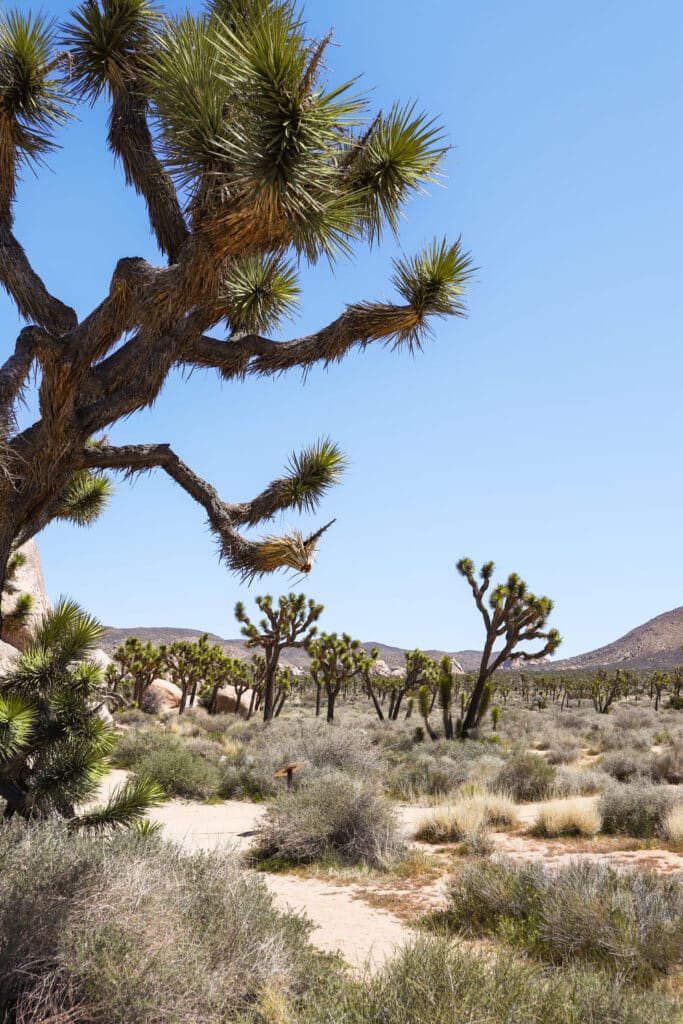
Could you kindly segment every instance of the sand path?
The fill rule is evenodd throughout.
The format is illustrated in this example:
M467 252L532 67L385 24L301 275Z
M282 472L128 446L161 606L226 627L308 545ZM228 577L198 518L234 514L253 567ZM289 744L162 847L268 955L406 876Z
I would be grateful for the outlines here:
M411 928L390 910L369 905L367 898L388 891L387 886L375 884L372 880L349 884L277 873L261 873L279 908L306 915L314 925L311 939L319 948L329 952L339 952L352 966L379 965L411 936ZM211 850L217 848L234 848L236 856L250 848L256 823L263 812L263 805L237 801L228 801L213 805L172 800L153 811L151 816L162 824L166 836L189 850ZM497 833L494 837L501 851L514 859L525 860L541 857L550 864L559 865L578 855L625 865L647 864L663 871L683 871L683 856L663 850L614 851L607 853L577 851L568 843L550 842L519 834ZM409 906L414 895L420 898L412 906L423 911L443 904L445 884L442 880L422 887L419 892L402 894L400 882L396 882L395 895ZM397 810L405 838L410 841L419 822L432 808L402 804ZM532 824L542 804L528 804L518 807L522 824ZM107 777L101 794L102 798L128 776L126 772L115 770ZM584 797L586 803L594 802L595 797Z

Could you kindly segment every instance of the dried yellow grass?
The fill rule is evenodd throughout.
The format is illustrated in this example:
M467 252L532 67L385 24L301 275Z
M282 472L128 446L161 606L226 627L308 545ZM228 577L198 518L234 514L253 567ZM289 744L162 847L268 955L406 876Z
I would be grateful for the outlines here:
M516 805L511 799L503 795L489 793L485 791L473 791L450 805L434 809L419 823L415 838L428 842L449 842L466 840L489 827L507 827L516 825L518 821Z
M547 804L539 811L533 830L538 834L550 837L569 835L592 836L598 833L602 825L601 817L596 805L574 797L574 799L558 800Z
M663 822L664 834L669 841L678 843L683 841L683 803L677 803L666 815Z

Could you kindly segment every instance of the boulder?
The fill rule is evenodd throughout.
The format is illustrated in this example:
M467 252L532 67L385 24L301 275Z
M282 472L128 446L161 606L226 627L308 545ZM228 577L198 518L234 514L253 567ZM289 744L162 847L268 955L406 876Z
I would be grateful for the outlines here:
M13 663L20 654L20 651L15 647L3 641L0 641L0 675L2 675L9 670Z
M237 705L237 693L233 686L228 685L218 690L216 696L215 709L215 713L220 714L236 713ZM242 693L238 714L242 717L246 718L249 709L253 691L248 689Z
M32 596L32 607L26 622L22 627L12 628L10 624L3 628L2 639L22 651L26 648L31 630L51 608L46 592L39 553L35 541L30 540L18 549L25 557L25 563L18 568L12 583L16 590L15 594L2 594L2 615L11 612L20 594L27 593Z
M92 651L90 655L90 660L99 666L103 674L104 674L109 666L114 664L113 659L103 650L98 648Z
M159 678L154 680L146 689L142 697L141 708L145 713L156 714L168 710L178 709L182 696L182 689L168 680Z
M389 676L391 673L391 669L385 660L377 659L372 666L372 672L374 675L385 676Z

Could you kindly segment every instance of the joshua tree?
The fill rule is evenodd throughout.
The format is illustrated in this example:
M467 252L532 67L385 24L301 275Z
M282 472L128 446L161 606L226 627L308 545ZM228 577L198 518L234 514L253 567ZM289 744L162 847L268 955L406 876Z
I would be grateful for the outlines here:
M148 642L144 643L136 637L128 637L124 643L113 653L113 659L117 666L119 680L131 679L132 683L132 699L140 707L145 692L154 680L159 677L163 664L163 659L159 648Z
M431 712L432 696L429 687L424 683L418 690L418 705L420 714L424 722L427 733L433 741L437 740L438 736L430 724L429 717Z
M343 633L342 635L322 633L319 638L312 640L307 647L311 660L310 671L319 693L322 685L327 697L327 723L333 723L335 703L342 687L347 685L351 680L368 672L378 657L377 648L369 653L360 645L360 641L352 639L349 634Z
M242 531L269 521L282 510L313 510L343 469L344 458L332 442L317 443L292 458L285 474L250 501L225 501L164 443L111 445L103 435L114 423L155 403L171 370L212 369L228 382L334 363L353 350L379 341L395 348L420 348L433 317L464 314L463 297L472 267L459 242L435 241L419 255L395 260L393 279L397 300L353 302L323 328L301 337L278 341L273 333L298 300L295 266L344 257L358 244L379 242L388 229L395 235L405 203L437 177L446 146L435 122L408 104L373 113L353 82L327 85L325 52L331 36L312 41L292 0L210 0L202 13L167 19L151 0L83 0L60 28L31 13L9 12L0 19L0 278L26 325L0 371L0 590L12 544L30 538L63 510L70 487L92 487L90 474L112 469L128 475L160 468L202 505L228 568L249 578L284 567L307 573L322 530L255 539ZM155 267L133 253L120 258L99 304L80 320L73 309L48 291L13 232L18 182L25 169L41 164L55 146L76 103L109 102L108 147L122 167L124 179L144 200L161 258ZM24 431L16 428L14 411L35 370L38 379L40 416Z
M306 648L317 632L317 628L314 624L322 614L323 606L311 600L307 602L304 594L296 595L291 593L287 596L281 596L275 606L270 595L256 598L256 603L263 616L257 628L246 613L242 601L235 605L235 614L242 627L241 632L246 638L246 645L251 648L262 647L265 658L265 669L263 675L263 718L266 723L273 718L275 711L275 694L276 674L281 653L285 648Z
M389 720L397 720L403 698L408 693L416 690L424 684L431 688L437 680L438 672L438 666L436 662L418 648L414 650L405 652L406 669L405 676L394 681L392 685L388 716Z
M452 714L452 708L454 685L455 681L451 659L445 654L439 662L438 681L438 692L444 729L444 735L446 739L453 739L454 733Z
M208 643L208 636L205 634L193 643L186 641L177 641L169 645L162 645L158 651L159 661L169 673L172 681L181 688L182 694L179 706L179 714L183 713L189 701L190 708L194 705L198 688L201 682L210 676L215 667L213 650Z
M102 627L72 602L62 600L34 631L31 645L0 682L0 795L6 802L4 817L44 818L56 813L70 820L70 827L112 828L131 825L140 819L148 808L161 801L162 793L156 785L144 780L127 784L117 790L106 805L77 816L76 806L92 797L108 768L106 759L114 744L114 730L98 716L103 680L100 668L87 657L101 640Z
M485 598L488 591L495 567L493 562L486 563L481 567L478 580L475 574L475 567L472 559L464 558L457 563L457 570L468 582L485 625L485 641L478 674L468 702L461 729L463 738L479 724L490 702L490 692L486 703L485 698L487 683L496 671L507 659L514 658L530 661L537 660L553 653L562 641L557 629L546 630L546 624L552 610L552 601L546 597L538 597L529 592L524 581L516 574L511 574L506 583L495 586L486 603ZM539 650L532 652L520 649L519 645L536 640L546 641ZM498 651L493 650L497 642L502 644Z

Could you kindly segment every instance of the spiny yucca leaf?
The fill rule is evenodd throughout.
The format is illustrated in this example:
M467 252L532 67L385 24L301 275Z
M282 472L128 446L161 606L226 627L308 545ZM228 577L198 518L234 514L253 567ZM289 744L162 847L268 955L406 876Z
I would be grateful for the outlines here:
M13 608L4 614L3 619L5 627L17 629L25 625L29 617L34 604L34 599L32 594L28 593L21 593L17 599ZM4 591L7 592L7 587Z
M113 487L110 480L105 474L97 473L84 469L75 473L60 496L58 518L65 519L81 526L91 525L101 514L106 507L113 492Z
M96 0L86 0L70 13L71 20L63 29L62 40L69 53L75 90L80 97L95 102L107 85L114 91L123 87L134 85L139 88L140 71L151 51L153 30L160 19L159 9L148 0L105 0L102 4Z
M300 511L314 511L325 492L337 483L348 465L347 460L338 446L329 439L322 439L298 453L292 453L287 467L288 473L285 484L287 505L295 507Z
M410 193L420 190L425 184L436 180L438 167L445 152L442 129L424 113L417 113L415 103L401 107L396 105L387 115L380 115L370 132L358 143L351 143L346 163L349 186L357 190L360 213L371 241L380 239L383 223L387 222L393 232L397 233L399 212Z
M57 603L54 609L46 614L36 630L31 646L30 651L41 650L48 653L53 663L66 665L73 661L87 657L98 645L102 638L103 628L96 618L84 612L75 601L62 597Z
M230 268L225 287L224 301L227 309L227 317L233 331L251 333L266 332L277 326L283 318L294 313L300 292L293 263L277 255L264 257L253 255L234 262Z
M464 294L474 270L470 255L462 250L460 238L450 246L446 240L435 241L417 257L394 260L393 284L417 316L416 325L397 338L399 342L407 341L412 345L420 346L424 332L428 329L427 317L431 315L465 315Z
M55 127L66 120L65 89L55 73L57 63L54 58L55 24L43 16L10 11L0 16L0 120L4 121L1 144L15 146L19 160L37 160L54 146L52 134Z
M25 746L29 738L36 715L35 711L23 697L11 693L0 697L0 763L5 762L16 756Z
M159 785L151 779L143 778L135 780L130 780L117 788L111 796L107 804L75 818L69 822L69 829L88 829L96 831L103 831L109 829L128 828L143 820L147 811L165 801L165 795Z

